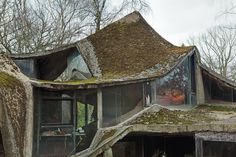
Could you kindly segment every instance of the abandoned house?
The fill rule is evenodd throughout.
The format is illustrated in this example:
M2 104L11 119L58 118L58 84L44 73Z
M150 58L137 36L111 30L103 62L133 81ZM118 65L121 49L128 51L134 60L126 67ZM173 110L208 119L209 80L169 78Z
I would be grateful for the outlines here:
M69 156L76 157L94 156L113 157L204 157L233 157L236 150L236 109L235 105L236 99L236 84L222 77L201 64L198 51L195 46L185 47L177 47L167 41L152 29L138 12L133 12L99 31L78 42L45 52L34 54L13 54L9 57L5 55L0 55L0 129L1 133L0 144L0 156L15 157L65 157Z

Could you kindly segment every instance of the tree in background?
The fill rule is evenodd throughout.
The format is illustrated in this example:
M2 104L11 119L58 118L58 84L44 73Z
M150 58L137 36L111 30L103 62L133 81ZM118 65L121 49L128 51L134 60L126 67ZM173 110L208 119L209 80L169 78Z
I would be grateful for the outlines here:
M148 4L145 0L123 0L119 2L121 3L113 7L111 3L115 1L109 0L89 0L87 5L89 6L85 9L88 9L84 12L86 12L90 15L88 17L89 21L93 21L90 23L90 27L92 27L92 30L98 31L102 27L103 27L109 23L110 23L125 13L135 10L143 11L147 11L151 9L150 8Z
M122 15L133 10L145 11L150 9L145 0L123 0L117 5L113 5L111 0L0 0L0 51L4 51L10 53L35 53L40 52L73 42L98 30L115 20Z
M193 37L189 39L188 43L191 44L196 45L201 55L201 60L203 64L225 77L235 80L234 75L236 73L236 69L232 67L236 64L235 56L236 58L236 29L229 29L228 27L224 26L217 26L215 27L210 29L205 33L203 34L198 37Z

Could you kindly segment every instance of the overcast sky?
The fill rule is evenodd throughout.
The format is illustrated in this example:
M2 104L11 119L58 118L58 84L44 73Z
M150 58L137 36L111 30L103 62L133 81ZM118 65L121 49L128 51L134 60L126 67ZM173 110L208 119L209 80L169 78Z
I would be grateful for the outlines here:
M209 28L214 26L218 24L222 24L236 22L236 15L224 16L220 16L224 10L231 7L233 3L236 4L236 0L148 0L152 10L148 15L144 15L145 18L152 27L161 35L166 39L176 45L180 45L186 41L190 36L197 35L205 31Z

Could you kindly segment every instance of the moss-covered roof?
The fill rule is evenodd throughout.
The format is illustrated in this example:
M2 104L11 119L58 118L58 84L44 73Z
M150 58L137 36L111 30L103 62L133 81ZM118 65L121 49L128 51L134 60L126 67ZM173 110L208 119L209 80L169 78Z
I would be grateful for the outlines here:
M37 81L33 81L36 85L50 87L67 86L74 86L105 84L110 84L114 82L119 83L139 80L137 81L151 79L155 77L161 76L167 73L179 63L196 48L192 47L179 47L175 46L161 37L158 33L153 30L139 13L136 11L111 24L97 32L78 42L77 46L94 77L88 80L82 80L59 83L61 82L40 81L37 85ZM95 75L93 71L98 71L102 74L98 77Z
M101 138L97 138L93 144L84 154L81 152L73 156L75 157L91 156L95 156L99 154L108 148L113 146L119 140L131 133L146 134L146 133L161 134L182 134L184 133L189 134L203 132L236 132L236 106L226 106L222 105L217 106L213 105L205 104L194 107L195 106L164 106L154 105L150 107L144 112L142 112L128 120L111 128L104 128L96 135Z
M118 21L111 24L87 38L91 42L94 47L96 55L98 59L98 63L104 77L108 76L111 77L121 77L133 75L138 74L148 69L152 68L156 66L163 67L163 66L167 68L156 74L161 75L169 71L171 67L175 65L184 56L189 52L190 52L193 47L178 47L173 45L160 36L158 33L153 30L139 13L136 11L124 17Z
M13 58L22 59L32 58L36 59L38 63L43 63L39 65L41 70L45 76L49 75L51 70L52 69L56 68L53 63L58 61L55 56L61 56L61 53L65 53L69 50L77 48L82 55L90 70L93 76L93 78L87 81L81 80L70 82L64 82L63 85L76 85L101 84L115 82L121 82L148 79L161 76L167 73L185 58L189 53L196 49L193 47L181 47L175 46L160 36L144 19L139 12L135 11L95 33L80 41L57 49L46 52L44 56L41 52L39 55L28 54L20 55L12 55ZM58 82L44 81L33 81L33 83L39 86L43 85L50 86L48 85L57 86L61 83ZM43 62L50 60L50 67L43 68L48 65ZM41 79L47 79L47 77L41 77Z
M227 120L233 117L236 117L236 107L229 106L225 106L205 105L199 105L199 106L195 108L188 111L178 110L171 110L164 108L161 109L157 112L147 112L133 120L130 124L139 124L150 125L154 124L159 125L157 124L175 125L196 124L208 124L222 121Z

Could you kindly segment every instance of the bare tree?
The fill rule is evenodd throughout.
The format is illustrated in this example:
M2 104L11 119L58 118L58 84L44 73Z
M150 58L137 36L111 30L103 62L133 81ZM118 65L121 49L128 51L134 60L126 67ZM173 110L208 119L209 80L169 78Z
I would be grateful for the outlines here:
M89 7L85 8L85 12L89 13L88 14L88 20L93 22L90 23L90 29L91 27L92 31L97 31L99 30L106 25L110 23L125 13L129 12L133 10L143 11L147 11L151 9L150 8L146 0L122 0L118 6L112 5L112 0L87 0L87 1L86 5Z
M228 15L226 14L231 15L235 15L236 13L236 4L235 3L231 3L231 6L225 9L222 13L221 15L220 13L220 16L224 15Z
M141 10L148 9L148 3L144 0L123 0L120 5L113 5L111 0L36 0L0 0L0 50L10 53L35 53L73 42L100 29L114 20L125 12L133 10Z
M193 44L197 46L200 52L201 56L201 61L207 66L211 69L228 78L233 79L232 74L235 71L232 71L232 67L233 67L236 60L235 58L236 56L236 30L232 29L228 29L224 26L217 26L211 29L210 29L205 33L197 37L189 39L188 43Z
M80 34L81 27L80 22L82 18L80 1L72 0L63 0L45 1L33 0L29 1L23 0L3 0L8 4L3 3L4 9L1 10L5 11L0 16L0 21L3 21L0 27L0 43L2 50L6 51L10 53L32 53L42 51L46 49L52 48L60 45L69 43Z

